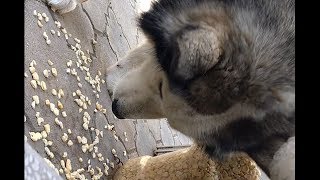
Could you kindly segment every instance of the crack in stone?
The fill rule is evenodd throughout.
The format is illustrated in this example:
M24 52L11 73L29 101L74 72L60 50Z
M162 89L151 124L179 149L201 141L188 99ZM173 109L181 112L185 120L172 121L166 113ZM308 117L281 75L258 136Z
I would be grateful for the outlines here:
M94 32L94 39L97 40L97 33L94 31L97 31L94 27L91 19L87 11L84 9L82 4L81 3L80 7L85 14L88 18L92 27L92 28ZM92 42L90 43L92 47L93 53L90 53L89 55L94 57L97 58L96 48L95 47L92 43ZM55 15L56 13L49 9L49 12L51 16L54 21L58 21L55 17ZM65 40L67 44L68 48L72 50L70 45L71 45L67 39L65 39ZM62 27L64 27L63 25Z
M57 21L61 22L55 18L55 14L56 14L58 13L53 12L50 7L50 5L49 7L46 3L45 5L46 5L51 16L53 21ZM70 45L69 41L68 40L64 38L67 44L67 45L69 48L70 49L72 48L68 46L69 45ZM65 26L61 25L62 28L65 28L63 27ZM62 29L57 28L60 30Z
M171 132L174 143L174 145L176 145L175 138L176 136L178 141L179 141L180 145L182 145L182 142L180 140L180 136L179 135L175 133L175 135L172 131L172 129L168 123L168 122L167 118L165 121L167 124L170 131Z
M128 152L127 149L122 140L121 137L118 136L119 140L123 146L126 151L127 152ZM103 114L108 124L112 124L109 122L109 120L106 114ZM118 157L119 160L122 164L123 162L122 161L124 160L122 160ZM128 156L127 157L129 160ZM116 158L115 156L114 158Z
M163 144L162 140L157 140L156 143L157 144L161 143L163 146Z
M155 141L156 143L157 139L155 137L155 136L149 128L148 128L151 135Z
M118 136L119 141L120 141L124 148L127 153L128 153L127 147L126 147L124 142L120 136ZM127 156L126 156L127 158L129 157Z
M93 48L93 53L91 53L89 54L96 58L99 58L97 56L96 49L95 45L91 42L92 50ZM97 33L94 32L94 40L97 41ZM94 31L95 31L95 30L94 29Z
M127 147L126 148L125 144L120 136L118 136L118 138L121 143L126 151L127 152L128 152ZM110 124L109 120L108 119L106 114L103 114L108 124Z
M132 0L128 0L129 2L129 3L134 10L137 8L135 6L136 4L133 5L131 1Z
M151 135L155 141L156 143L157 141L157 140L155 136L151 130L149 125L150 124L146 123L148 127L148 129Z
M116 14L113 10L112 5L111 7L111 2L110 2L107 7L108 18L109 16L109 10L110 8L115 18L116 23L117 23L121 30L124 37L125 38L128 45L131 50L131 46L125 34L122 26L118 21ZM133 6L130 0L129 1L130 6L133 8L133 9L136 14L135 8L136 9L134 5ZM134 0L135 1L135 5L136 5L136 1Z
M93 126L87 128L89 129L86 131L89 131L90 136L91 140L91 144L94 140L94 133L96 132L92 131L91 132L91 127L96 127L96 115L97 114L93 113L92 118L91 118L93 122L93 124L92 122Z
M170 126L167 121L165 121L167 124L169 130L170 130L172 137L173 139L174 137L174 135Z
M83 6L83 4L81 4L81 7L84 13L85 13L89 20L91 24L92 28L92 29L96 29L93 24L93 20L92 22L90 15L89 17L89 14Z
M174 136L173 138L175 147L177 145L182 145L181 140L180 142L179 136ZM179 141L180 144L178 144ZM177 143L175 142L178 141Z
M116 57L117 61L119 61L119 59L118 55L116 51L113 47L110 41L109 35L106 29L104 36L106 37L111 50L112 50L113 53ZM106 20L107 23L106 28L108 27L108 21L109 15L107 14L105 14Z
M132 123L134 123L135 132L134 139L136 150L137 148L137 126L136 128L137 124L137 120L136 120ZM138 156L140 156L139 152L138 151L137 149L136 153L137 151Z
M133 148L132 148L127 151L127 156L129 160L129 155L134 154L132 153L137 153L137 149L135 147Z
M166 122L169 130L171 134L171 136L169 137L171 137L174 144L175 144L175 143L172 131L168 123L167 122L167 120L161 120L165 122L165 124ZM162 131L161 133L162 126L164 128L161 124L163 123L160 123L160 131L161 139L165 137L165 135L164 137Z
M107 9L112 8L111 6L112 2L109 0L107 7Z
M108 119L106 114L103 114L105 117L108 124L110 124L110 123Z
M119 135L118 138L121 143L126 151L127 152L128 152L127 148L124 143L121 137ZM108 124L110 124L110 123L108 119L106 114L103 114L105 117Z
M110 8L115 17L115 20L118 25L120 28L122 32L124 38L125 38L128 45L131 50L131 48L130 44L124 32L122 25L118 22L116 14L113 10L114 9Z
M138 46L139 42L139 27L137 27L136 32L136 43Z
M49 6L47 6L50 14L53 20L56 21L57 20L54 15L56 13L54 12L53 12Z
M81 8L88 18L91 24L93 30L94 36L93 38L96 40L97 40L97 33L94 31L98 31L94 26L92 21L91 18L86 10L81 3ZM92 44L94 43L90 42L91 45L93 50L93 54L92 55L97 58L96 48L95 45Z

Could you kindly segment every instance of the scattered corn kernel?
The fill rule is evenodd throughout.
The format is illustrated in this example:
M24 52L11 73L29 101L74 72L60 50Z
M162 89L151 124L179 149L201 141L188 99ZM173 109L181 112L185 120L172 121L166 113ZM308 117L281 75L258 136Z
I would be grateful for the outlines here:
M54 77L55 76L56 77L57 76L57 72L56 68L52 68L51 71Z
M42 139L42 137L41 133L37 132L29 132L30 137L32 141L37 141L41 139Z
M47 138L47 135L46 131L43 131L41 132L42 138Z
M44 128L48 135L50 132L50 125L49 124L45 124L44 127Z
M51 91L54 96L58 95L57 94L57 93L56 89L52 89L52 91Z
M36 94L35 96L32 96L33 101L34 100L36 105L38 105L40 103L39 98Z
M62 114L63 117L67 117L67 115L65 111L63 111Z
M74 143L70 140L68 140L67 144L68 146L72 146L73 144Z
M57 107L60 109L63 109L63 105L59 100L57 103Z
M68 136L65 132L61 138L63 142L66 142L68 140Z
M44 75L47 79L49 76L49 72L46 68L43 72Z
M47 87L45 82L43 81L40 82L41 89L45 91L46 89L47 91Z
M45 101L45 104L48 106L50 106L51 103L50 102L47 98Z
M42 117L38 117L40 118L37 118L37 124L40 126L43 121L44 123L44 119Z
M35 105L36 105L35 101L32 101L31 105L33 109L35 109Z
M43 26L43 25L38 19L37 23L40 28L44 27Z

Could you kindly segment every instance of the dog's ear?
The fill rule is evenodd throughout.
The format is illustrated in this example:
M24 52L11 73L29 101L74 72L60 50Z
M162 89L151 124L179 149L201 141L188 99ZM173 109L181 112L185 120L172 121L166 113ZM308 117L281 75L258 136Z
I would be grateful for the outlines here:
M153 41L155 45L156 53L157 58L163 69L168 75L171 80L185 82L205 73L221 60L224 54L224 51L222 47L222 34L211 26L204 24L191 24L183 25L179 24L176 28L167 28L155 27L154 24L147 24L151 21L147 21L147 16L141 20L140 25L149 39ZM174 29L174 31L170 30Z
M185 82L205 73L221 60L223 58L224 52L222 47L221 38L219 40L219 33L215 29L210 26L206 25L187 25L174 33L166 33L165 31L151 37L155 44L156 48L156 52L158 60L162 67L168 74L170 79L176 81ZM160 38L161 33L165 35Z
M174 44L174 49L172 62L173 62L170 68L171 72L176 78L186 80L192 79L199 75L202 75L210 69L219 62L223 56L223 49L217 33L215 29L207 25L188 25L176 33L173 38Z
M183 9L189 9L195 6L197 3L187 3L178 0L176 1L162 1L154 3L149 11L142 14L139 20L139 25L148 39L150 39L155 45L156 54L158 61L171 80L182 81L188 81L206 72L214 66L223 57L224 53L222 45L228 30L227 25L228 27L227 19L222 12L218 12L208 15L208 13L202 13L196 10L192 11L184 11ZM178 7L182 9L178 14L174 13Z

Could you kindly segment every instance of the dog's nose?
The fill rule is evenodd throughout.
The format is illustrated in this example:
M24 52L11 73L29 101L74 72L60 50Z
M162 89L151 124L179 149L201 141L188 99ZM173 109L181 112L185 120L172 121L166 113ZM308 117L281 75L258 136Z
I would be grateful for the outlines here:
M119 114L119 110L118 107L119 109L117 102L118 104L118 99L114 99L112 103L112 110L115 116L119 119L125 119Z
M107 89L108 93L111 98L113 97L113 91L109 89Z

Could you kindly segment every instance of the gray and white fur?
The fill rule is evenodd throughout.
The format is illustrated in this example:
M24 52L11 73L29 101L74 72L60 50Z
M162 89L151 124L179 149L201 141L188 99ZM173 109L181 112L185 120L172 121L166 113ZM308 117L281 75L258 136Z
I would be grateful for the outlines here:
M222 160L233 152L241 151L248 153L266 173L270 176L271 162L277 150L291 137L295 136L295 2L291 0L160 0L152 5L150 10L142 14L139 20L139 24L147 38L146 42L130 52L112 71L117 71L128 61L140 62L138 65L123 68L127 72L122 74L122 78L109 88L112 92L113 100L113 112L119 119L128 118L167 118L170 125L179 131L193 138L211 157Z

